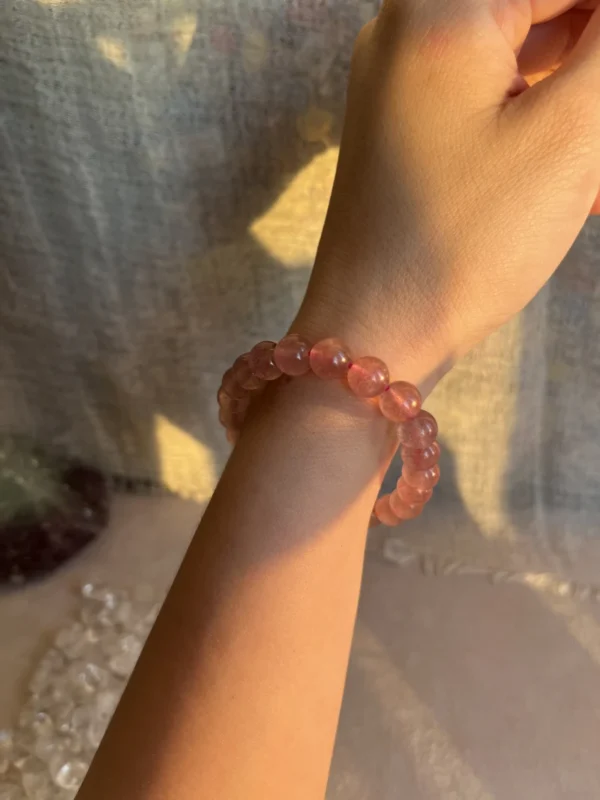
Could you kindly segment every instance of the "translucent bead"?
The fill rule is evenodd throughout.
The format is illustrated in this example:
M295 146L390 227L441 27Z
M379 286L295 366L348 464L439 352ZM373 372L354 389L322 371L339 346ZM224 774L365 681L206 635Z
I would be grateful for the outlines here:
M422 513L424 506L422 503L406 503L395 491L390 497L390 507L393 513L401 520L408 520L416 518Z
M233 403L233 398L227 393L223 387L218 390L217 397L217 401L220 408L226 410L230 409Z
M280 377L282 373L280 369L275 363L273 359L275 347L275 343L270 341L263 341L256 345L252 350L250 354L250 365L254 375L264 380L271 381Z
M374 509L374 513L376 516L384 525L392 527L398 525L400 521L399 517L394 513L390 506L390 495L385 495L377 500Z
M387 367L384 362L377 358L373 357L363 357L353 362L348 374L348 383L353 392L359 397L368 398L372 398L382 394L389 384L389 372Z
M351 364L351 358L348 349L341 340L334 338L330 338L321 341L314 345L310 352L310 366L315 375L323 379L337 379L346 377Z
M86 663L82 661L75 661L69 668L68 673L68 677L71 682L74 691L81 696L90 695L107 686L109 681L109 674L106 670L94 663Z
M30 691L35 694L46 688L51 681L54 675L63 673L65 666L65 659L61 652L51 648L42 659L35 672L30 682L29 687Z
M436 441L428 447L424 449L415 449L403 447L401 452L403 462L413 470L424 470L438 463L441 452L440 444Z
M49 773L46 765L34 756L30 756L21 763L21 781L26 797L30 800L46 800L51 794L51 782Z
M33 754L45 763L49 763L62 749L62 741L58 742L55 738L37 738L33 747Z
M434 417L426 411L422 410L416 417L399 424L398 429L398 436L401 444L410 448L420 449L424 449L432 445L436 438L438 433L438 428L437 423Z
M99 747L108 727L109 721L111 720L98 717L92 720L90 723L86 733L86 740L88 745L95 750Z
M25 796L21 788L14 783L0 782L0 800L23 800Z
M264 381L253 373L250 363L250 352L239 357L234 364L232 368L234 378L237 384L243 389L247 391L255 391L261 389L264 385Z
M109 689L98 693L96 700L96 707L98 715L101 717L109 720L114 713L119 702L120 696L119 692L113 689Z
M68 761L63 764L54 772L53 777L55 784L62 789L71 790L78 790L83 782L89 766L86 762L78 759Z
M418 488L411 486L401 477L397 484L396 491L401 500L407 503L425 504L432 498L433 490L429 488Z
M422 400L420 393L416 387L408 383L402 381L398 381L391 384L388 389L379 396L379 403L382 414L388 419L395 422L402 422L417 416L421 408Z
M54 731L54 725L50 716L44 712L39 712L34 714L29 727L37 737L47 737L52 735Z
M233 368L231 368L224 373L220 388L228 395L233 398L245 397L247 392L238 382L234 374Z
M13 753L13 736L11 732L7 730L0 730L0 777L8 771Z
M290 334L282 339L276 346L274 353L274 361L284 375L299 376L306 374L310 369L310 354L311 346L297 334Z
M439 481L440 477L440 470L438 465L434 465L426 470L422 470L416 471L412 470L405 464L402 470L402 477L406 483L415 488L420 489L427 489L435 487Z
M142 642L135 636L130 634L121 638L119 642L119 652L115 653L109 662L109 667L114 674L120 677L129 677L133 670L141 652L142 648Z
M70 659L75 659L81 656L88 645L85 636L85 629L83 623L77 622L60 631L56 636L54 644L60 650Z

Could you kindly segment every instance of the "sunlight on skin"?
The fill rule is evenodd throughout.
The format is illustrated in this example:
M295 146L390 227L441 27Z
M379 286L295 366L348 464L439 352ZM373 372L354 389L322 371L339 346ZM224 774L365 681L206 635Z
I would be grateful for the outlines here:
M96 37L96 44L99 51L103 56L115 66L122 70L129 70L129 59L125 45L121 40L102 36Z
M309 266L313 263L325 217L339 153L337 148L332 147L318 155L303 169L292 180L272 206L250 226L250 232L265 250L286 268L300 268Z
M165 486L182 498L203 502L211 497L217 482L216 472L213 455L210 449L166 418L158 414L154 419L155 439L160 465L160 477Z
M356 663L364 675L368 688L378 699L378 709L383 723L394 735L403 740L414 762L414 768L419 780L429 791L428 796L443 800L494 800L494 795L489 792L462 757L447 733L440 725L431 709L420 699L376 637L359 620L356 631L357 651L365 653L356 659ZM395 697L394 707L390 708L389 697Z

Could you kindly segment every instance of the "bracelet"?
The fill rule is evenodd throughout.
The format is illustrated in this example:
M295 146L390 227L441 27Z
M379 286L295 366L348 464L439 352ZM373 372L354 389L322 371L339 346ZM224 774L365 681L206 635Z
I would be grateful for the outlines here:
M438 428L435 418L421 407L422 399L419 390L411 384L403 381L390 382L389 370L383 361L375 357L367 356L353 361L347 347L338 338L329 338L312 345L297 334L289 334L277 343L269 341L260 342L250 352L240 356L225 374L217 396L219 405L219 420L226 430L228 440L235 445L252 399L261 393L267 384L284 376L297 377L311 372L321 379L344 379L356 397L375 400L383 416L396 425L403 463L402 473L394 492L379 497L373 508L370 525L394 526L419 516L440 479L439 459L440 447L436 439Z

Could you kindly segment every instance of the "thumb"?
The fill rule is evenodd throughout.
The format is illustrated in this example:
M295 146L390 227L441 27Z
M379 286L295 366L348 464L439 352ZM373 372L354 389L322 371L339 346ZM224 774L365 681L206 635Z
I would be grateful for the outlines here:
M577 43L565 59L561 67L548 77L536 85L528 93L530 102L537 102L538 97L543 102L551 103L566 111L570 108L579 112L584 120L600 124L600 7L597 7L591 16Z
M516 124L513 133L527 148L541 168L545 177L557 186L564 186L565 178L575 191L574 202L570 209L576 216L599 212L598 196L600 189L600 8L596 8L575 46L559 69L512 100L505 109Z

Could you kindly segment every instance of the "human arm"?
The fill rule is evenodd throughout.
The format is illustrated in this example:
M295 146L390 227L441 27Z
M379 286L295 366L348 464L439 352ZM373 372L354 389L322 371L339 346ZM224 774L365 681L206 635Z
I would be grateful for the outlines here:
M251 416L187 556L82 793L82 800L111 796L136 800L162 798L317 798L323 795L334 735L359 588L368 515L393 447L393 430L336 384L322 384L308 377L271 391ZM483 60L482 45L469 39L471 16L447 20L458 40L444 38L445 26L424 27L430 38L408 34L389 8L379 29L366 29L358 48L339 175L311 287L294 328L315 340L330 333L343 336L356 353L383 356L394 376L430 387L447 366L489 331L520 309L552 273L583 223L598 191L598 120L572 88L555 84L505 103L517 63L503 65L499 38L485 46L502 68L483 83L467 78ZM593 53L577 70L577 83L590 99L600 83ZM435 98L461 98L456 107L434 108ZM562 102L573 114L566 126ZM466 15L467 3L450 5Z

